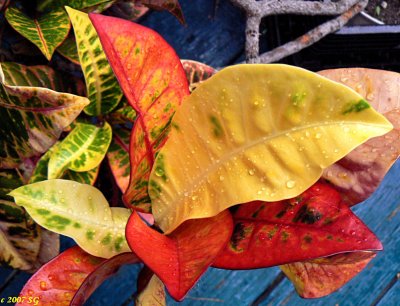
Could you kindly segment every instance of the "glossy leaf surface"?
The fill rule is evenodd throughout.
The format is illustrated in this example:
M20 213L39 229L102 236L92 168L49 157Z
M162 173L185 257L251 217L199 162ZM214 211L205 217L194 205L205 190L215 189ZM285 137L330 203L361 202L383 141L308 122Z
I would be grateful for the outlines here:
M292 263L280 267L286 275L293 283L298 294L304 298L317 298L325 296L339 289L365 268L370 261L377 255L373 252L354 252L336 255L326 258L315 259L310 261Z
M125 192L129 184L130 172L129 148L130 130L123 128L118 128L113 130L113 136L111 144L107 153L107 156L111 170L118 186L122 192Z
M58 256L41 268L37 273L32 276L21 291L20 296L25 298L22 303L16 305L30 305L39 299L39 305L82 305L103 281L116 272L122 264L138 263L138 258L132 253L124 253L107 260L90 255L85 252L76 245Z
M152 9L159 10L166 10L176 17L183 25L185 22L184 16L180 5L178 0L141 0L141 3Z
M48 167L48 179L60 178L66 169L79 172L89 171L99 166L99 165L105 156L111 141L112 135L112 130L109 124L106 121L101 128L91 124L81 123L77 123L73 130L69 133L67 137L59 143L50 156Z
M172 121L172 128L168 141L158 154L151 175L149 187L155 221L168 234L186 219L212 216L231 206L256 200L275 201L296 196L313 184L321 175L324 169L347 154L353 149L370 138L387 133L393 127L386 119L371 108L362 97L350 89L302 69L284 65L238 65L223 69L198 87L178 110Z
M22 160L43 153L56 142L62 131L78 116L81 111L88 103L86 98L64 93L59 93L42 87L11 86L0 84L0 116L2 119L0 123L0 167L14 167L19 164Z
M96 116L109 113L118 105L123 95L113 72L107 60L96 32L87 14L66 6L66 9L74 29L80 62L85 78L87 88L87 92L90 103L85 109L85 113L89 115Z
M336 69L319 72L320 74L333 80L341 83L355 90L367 100L376 110L384 115L393 124L394 128L391 132L383 136L374 138L352 151L342 159L324 171L323 178L334 184L352 206L367 199L375 190L398 157L400 153L400 74L394 72L361 68L352 68L350 69Z
M75 38L73 35L69 35L64 41L57 49L57 53L58 51L62 56L66 58L72 62L77 65L80 65L80 62L76 44Z
M0 200L0 264L12 267L18 269L27 270L31 268L37 257L39 252L41 236L37 225L32 222L23 209L12 202L3 200Z
M149 176L155 156L166 140L171 118L183 98L189 93L184 71L178 58L174 51L158 34L151 30L134 23L116 18L99 15L91 14L90 17L96 29L104 50L123 91L130 104L137 111L137 118L131 134L130 147L131 171L130 184L124 196L124 201L127 206L146 211L150 210L150 202L147 189Z
M246 269L268 267L292 262L301 261L347 252L371 250L382 250L382 245L378 239L351 211L341 199L339 193L327 185L318 183L297 197L289 200L276 202L264 202L258 201L241 205L234 214L235 228L229 244L218 257L213 265L220 268L237 269Z
M196 282L205 271L209 267L228 241L233 227L231 214L227 211L225 211L212 218L194 220L190 220L186 222L168 236L166 236L149 227L144 223L136 212L134 212L128 222L126 234L129 245L135 254L162 280L171 296L177 300L182 300L188 291L193 287Z
M42 226L54 232L68 236L74 239L84 250L93 255L105 258L109 258L115 255L125 252L130 252L125 237L125 227L130 214L130 210L124 208L114 207L110 208L102 193L97 189L89 185L82 184L71 181L58 179L56 180L49 180L23 186L11 192L17 204L24 207L35 221Z
M153 275L147 285L137 296L135 301L135 305L140 306L166 306L166 295L164 285L162 281L155 275Z
M62 9L52 11L37 18L33 19L29 17L17 8L13 6L7 8L5 15L6 19L14 29L37 46L49 61L50 60L55 50L63 41L67 36L70 29L70 23L68 17Z
M184 68L191 92L203 81L204 81L209 78L218 71L207 65L200 62L189 60L181 60L183 67Z
M46 180L48 179L48 164L51 156L56 149L61 144L58 142L45 153L40 159L37 163L33 173L28 183L34 183ZM98 166L88 171L82 172L78 172L70 170L65 170L60 178L74 181L85 184L93 185L96 180L99 170L99 166Z

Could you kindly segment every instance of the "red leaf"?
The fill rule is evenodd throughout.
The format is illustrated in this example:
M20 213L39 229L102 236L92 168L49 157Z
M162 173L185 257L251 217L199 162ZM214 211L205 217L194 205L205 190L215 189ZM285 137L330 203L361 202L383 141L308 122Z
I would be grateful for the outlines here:
M299 196L289 200L269 203L257 201L241 205L234 215L235 228L230 242L216 260L213 266L221 268L240 269L259 268L312 259L340 253L367 250L382 250L382 245L374 234L354 215L335 190L325 184L317 183Z
M40 269L30 278L21 291L20 296L25 298L23 302L16 305L31 305L33 300L39 298L40 305L81 305L105 279L115 272L122 264L138 262L138 258L132 253L124 253L107 260L93 256L85 252L77 246L67 250L46 264Z
M150 200L147 192L148 180L154 161L155 156L166 140L171 119L177 107L185 96L189 94L187 80L179 59L173 49L154 31L134 23L121 19L94 14L89 15L97 31L104 50L128 101L138 114L137 119L131 134L130 146L131 173L129 186L124 196L124 201L127 206L147 212L150 210Z
M327 258L321 258L310 261L291 263L280 267L286 275L293 283L299 295L304 298L317 298L325 296L339 289L365 268L370 261L376 256L376 252L354 252L335 255Z
M196 282L205 271L225 245L231 235L233 227L232 217L229 211L225 211L214 217L210 218L189 220L184 223L168 236L162 234L147 226L140 218L137 213L134 212L128 222L126 234L129 246L143 261L164 283L172 297L177 300L182 300L188 291L193 287Z
M179 21L181 24L185 24L185 21L181 7L178 1L179 0L141 0L140 2L144 5L152 9L159 10L166 10L176 17Z
M190 91L192 92L199 84L207 79L217 72L217 70L207 65L200 62L189 60L181 60L184 69L186 74L187 79L189 83Z

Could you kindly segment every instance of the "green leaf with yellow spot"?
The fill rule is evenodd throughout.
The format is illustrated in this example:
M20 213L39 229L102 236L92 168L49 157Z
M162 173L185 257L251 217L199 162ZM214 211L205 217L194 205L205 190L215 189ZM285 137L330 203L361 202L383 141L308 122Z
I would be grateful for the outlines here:
M46 88L39 87L26 86L29 80L22 80L22 86L13 86L5 84L4 81L11 82L9 78L5 79L7 74L0 72L0 167L5 168L10 168L15 167L25 159L39 155L45 152L55 143L62 132L79 114L88 103L87 98L77 96L70 94L57 92ZM33 78L30 78L29 82L33 82Z
M58 142L45 153L36 164L34 171L28 183L34 183L46 180L48 179L48 164L51 155L61 143ZM94 184L97 178L100 166L98 166L88 171L82 172L78 172L70 170L65 170L60 178L75 181L81 183L92 185Z
M27 270L31 269L39 253L41 238L39 227L34 223L31 220L24 210L13 202L2 200L0 200L0 264L23 270Z
M107 154L108 161L114 177L117 184L121 191L125 192L129 184L130 174L129 142L130 140L130 130L125 128L115 128L113 132L113 138Z
M76 42L74 37L73 35L69 35L64 41L57 49L57 52L61 54L64 57L72 62L77 65L80 65Z
M78 172L83 172L91 170L99 166L99 165L105 156L111 141L112 135L112 130L110 125L106 121L102 127L98 127L92 124L81 123L77 123L73 130L68 135L53 151L50 155L48 166L48 178L51 179L60 178L67 169Z
M346 111L363 101L363 97L350 89L306 70L284 65L238 65L224 69L197 87L177 111L172 122L173 128L166 143L157 156L150 178L150 193L155 221L168 234L186 219L211 217L231 206L256 200L277 201L297 196L313 184L321 175L324 169L343 157L356 147L370 138L384 134L391 130L393 125L370 107L357 111Z
M96 116L109 113L118 105L123 95L121 89L105 55L97 34L87 14L66 6L66 9L74 29L80 62L86 81L87 93L90 103L84 110L88 115Z
M23 12L14 6L9 6L6 11L5 16L10 25L19 33L37 46L49 61L50 60L55 50L64 40L67 36L70 29L70 23L68 17L63 9L54 10L37 18L32 18L28 16Z
M125 227L130 214L130 210L125 208L115 207L110 208L108 202L100 191L92 186L67 180L55 179L22 186L9 194L13 196L17 204L24 207L32 218L40 225L51 231L68 236L74 239L81 248L92 255L105 258L109 258L123 252L130 252L125 237Z

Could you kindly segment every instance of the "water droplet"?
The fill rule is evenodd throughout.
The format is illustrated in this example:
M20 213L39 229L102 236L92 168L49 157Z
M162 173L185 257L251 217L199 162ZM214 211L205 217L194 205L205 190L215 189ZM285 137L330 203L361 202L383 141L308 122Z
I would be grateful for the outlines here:
M198 196L195 196L195 195L191 197L193 201L197 200Z
M219 178L220 181L223 181L224 180L224 176L221 175Z
M155 174L156 176L161 177L165 174L164 170L160 167L156 167Z
M68 211L67 212L71 214L72 213L72 209L70 208L66 210Z
M255 173L254 169L250 169L249 171L248 169L248 174L252 176L255 174Z
M322 133L316 133L315 136L316 139L320 139L322 135L320 134Z
M310 137L310 133L307 131L306 130L305 135L306 137Z
M368 93L366 97L367 99L371 101L372 100L374 99L374 95L372 93Z
M92 200L92 197L90 196L89 195L88 200Z
M296 182L292 180L288 180L286 183L286 187L290 189L295 187L296 183Z
M63 199L62 197L60 200L61 203L64 203L65 201L64 197Z
M348 80L348 78L344 77L340 79L341 82L346 83Z
M46 282L42 281L40 283L40 289L44 291L48 290L47 289L47 285Z
M185 192L184 195L186 197L189 195L188 192Z
M59 190L58 193L61 194L64 192L61 190Z

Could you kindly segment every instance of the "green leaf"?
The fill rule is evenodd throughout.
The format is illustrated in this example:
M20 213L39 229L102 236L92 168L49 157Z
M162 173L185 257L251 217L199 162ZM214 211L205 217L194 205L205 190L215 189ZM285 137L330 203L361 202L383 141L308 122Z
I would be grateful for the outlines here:
M56 151L60 144L61 143L57 143L47 151L40 159L37 163L33 173L28 183L34 183L46 180L48 179L48 163L53 152ZM70 170L65 170L60 178L74 181L86 184L93 185L96 180L99 171L100 165L88 171L82 172L78 172Z
M88 97L91 103L85 108L85 112L89 115L96 116L111 112L119 103L123 95L116 78L107 60L96 32L87 14L71 8L66 7L69 16L74 28L80 63L85 77Z
M36 224L29 222L30 218L26 214L24 210L12 202L0 200L0 264L23 270L30 270L38 255L40 246L40 230Z
M125 192L129 184L130 172L129 146L130 134L130 129L120 128L116 128L113 132L113 138L111 144L107 153L108 161L114 177L118 186L122 192Z
M64 93L59 93L42 87L11 86L0 84L0 115L1 119L0 126L0 167L5 168L15 167L25 159L31 157L39 155L44 152L55 143L63 130L70 125L88 103L86 98Z
M11 192L10 195L14 197L17 204L24 207L33 219L42 226L51 231L68 236L74 239L80 247L92 255L105 258L109 258L121 253L130 251L125 238L125 229L130 213L129 209L114 207L110 208L102 193L97 189L89 185L82 184L67 180L56 179L45 181L23 186Z
M370 138L384 134L392 129L392 125L381 115L374 111L362 97L352 90L306 70L284 65L238 65L224 69L200 85L177 111L172 122L172 129L168 140L157 156L150 178L149 188L155 221L168 234L185 220L213 216L231 206L256 200L277 201L297 196L313 184L321 175L324 169L343 157L356 147Z
M53 11L34 19L30 18L17 8L13 6L7 8L5 15L6 19L14 29L37 46L49 61L50 60L56 48L61 44L68 34L70 27L70 23L65 11L61 9Z
M60 178L66 169L79 172L89 171L97 167L104 158L110 144L112 136L112 130L109 124L106 121L101 128L91 124L77 123L75 127L70 133L54 150L50 156L48 164L48 179Z
M128 102L124 96L121 100L121 101L117 107L108 115L108 119L110 123L117 124L123 124L130 123L134 124L136 120L137 116L136 112Z
M74 37L73 35L69 35L64 41L57 49L57 50L61 55L77 65L80 65L76 42Z

